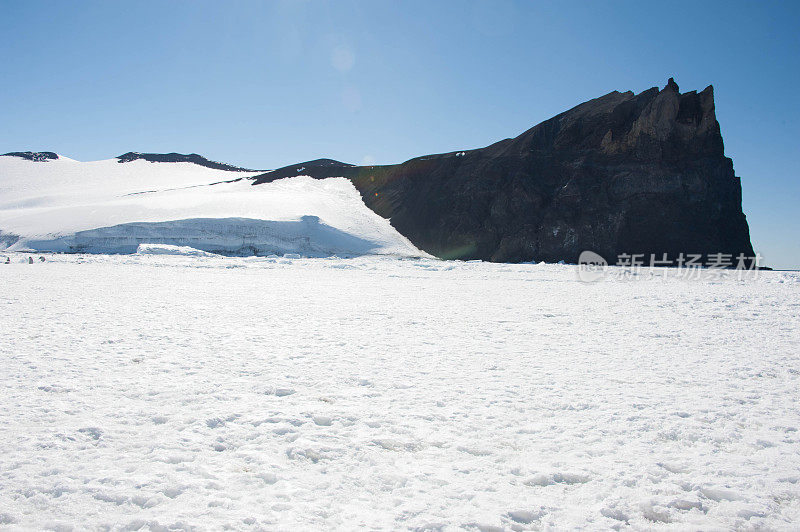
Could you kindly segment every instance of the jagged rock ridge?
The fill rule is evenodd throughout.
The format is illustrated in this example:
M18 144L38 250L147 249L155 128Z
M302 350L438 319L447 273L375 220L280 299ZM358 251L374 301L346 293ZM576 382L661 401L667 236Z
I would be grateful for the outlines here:
M672 77L662 91L655 87L638 94L614 92L584 103L534 127L515 138L503 140L485 148L415 158L398 165L379 166L315 165L303 163L255 177L254 184L274 181L305 165L304 174L319 178L342 176L351 179L370 208L385 217L420 249L440 257L514 262L535 260L576 262L582 250L593 250L614 262L619 254L669 254L670 258L682 253L753 255L748 226L741 208L741 186L730 159L724 156L723 141L715 114L713 88L681 94Z

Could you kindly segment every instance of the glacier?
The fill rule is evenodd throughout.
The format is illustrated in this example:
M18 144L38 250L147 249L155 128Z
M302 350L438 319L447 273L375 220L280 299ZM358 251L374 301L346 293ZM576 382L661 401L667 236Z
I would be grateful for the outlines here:
M300 175L253 188L250 178L261 172L234 172L209 168L186 162L156 163L140 160L121 163L118 159L82 162L61 156L54 160L34 161L4 155L0 160L0 247L9 251L37 251L85 253L135 253L141 243L186 246L209 252L230 255L260 255L294 253L312 257L361 255L368 254L414 257L427 256L392 227L391 223L366 207L359 193L349 180L336 177L320 180Z

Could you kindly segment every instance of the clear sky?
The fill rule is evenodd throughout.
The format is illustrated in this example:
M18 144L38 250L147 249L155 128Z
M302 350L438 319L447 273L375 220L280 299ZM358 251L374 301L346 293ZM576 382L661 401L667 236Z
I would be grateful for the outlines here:
M800 2L674 1L667 2L607 1L336 1L70 1L0 0L0 151L49 150L80 160L107 159L128 151L200 153L210 158L253 168L273 168L323 156L354 163L396 163L418 155L484 146L516 134L581 102L614 90L639 92L674 77L684 92L714 84L717 110L728 155L741 179L753 244L773 267L800 268L800 17Z

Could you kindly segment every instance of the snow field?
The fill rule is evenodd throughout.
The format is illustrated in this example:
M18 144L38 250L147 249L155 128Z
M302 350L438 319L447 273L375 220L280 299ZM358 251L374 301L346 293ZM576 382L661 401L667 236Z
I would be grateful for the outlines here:
M638 278L581 284L573 266L493 264L371 258L350 259L229 258L141 254L128 256L48 255L45 263L0 265L0 450L0 529L333 529L510 530L564 528L660 530L795 529L800 518L800 320L800 274L764 271L757 280Z

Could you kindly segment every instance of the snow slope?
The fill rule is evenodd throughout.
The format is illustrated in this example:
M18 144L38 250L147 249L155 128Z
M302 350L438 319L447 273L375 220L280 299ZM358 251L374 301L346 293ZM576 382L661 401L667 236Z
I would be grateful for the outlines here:
M45 263L20 264L21 255L11 254L13 262L0 268L0 529L17 530L482 530L798 530L800 514L800 273L762 272L757 280L713 277L687 279L646 273L581 284L573 266L469 263L365 257L348 260L137 255L50 255Z
M49 162L35 162L15 157L0 157L0 243L13 250L65 251L99 253L134 253L142 243L188 246L206 251L230 254L298 253L310 256L381 254L404 256L424 255L380 217L365 206L358 192L348 180L341 178L318 180L300 176L253 187L247 177L255 174L215 170L189 163L155 163L139 160L121 164L115 159L91 162L79 162L63 157Z

